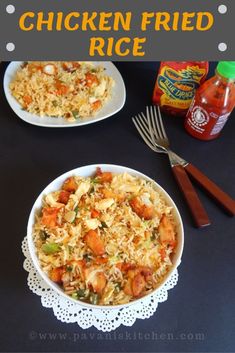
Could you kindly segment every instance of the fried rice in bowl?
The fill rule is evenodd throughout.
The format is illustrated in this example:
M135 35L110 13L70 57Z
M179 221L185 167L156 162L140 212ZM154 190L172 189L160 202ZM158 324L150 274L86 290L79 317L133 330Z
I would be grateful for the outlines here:
M37 270L46 283L59 294L72 301L87 307L98 306L107 309L128 306L160 289L166 282L180 263L183 249L184 236L183 225L178 209L166 191L154 181L141 173L129 168L112 165L92 165L75 169L64 174L56 179L46 187L37 199L30 213L27 230L29 249L33 262Z

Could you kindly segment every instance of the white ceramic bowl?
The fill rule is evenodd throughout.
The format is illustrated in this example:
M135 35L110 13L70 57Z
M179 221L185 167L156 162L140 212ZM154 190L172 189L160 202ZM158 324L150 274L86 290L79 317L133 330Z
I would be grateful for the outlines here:
M21 66L24 62L11 62L7 68L4 77L4 81L3 85L6 98L9 104L13 110L20 118L26 122L37 126L55 128L74 127L81 126L94 123L105 119L115 114L120 111L123 107L125 103L126 97L126 91L124 82L122 77L120 73L116 67L112 62L93 62L94 65L97 66L101 64L105 69L105 73L113 78L115 82L115 85L112 91L112 97L97 114L97 115L93 117L89 117L73 122L69 122L65 119L61 117L54 118L52 117L41 117L23 110L21 106L18 102L12 95L9 86L14 78L17 71Z
M37 256L32 235L33 231L33 227L35 220L35 214L41 209L43 196L53 191L58 190L67 178L75 175L87 177L95 174L96 168L101 167L102 171L110 171L114 173L122 173L126 172L130 174L153 182L157 190L162 194L168 205L173 207L173 215L175 219L177 227L177 233L178 241L176 251L173 257L173 265L162 283L156 289L146 296L146 297L159 290L164 285L171 275L174 270L179 266L183 250L184 240L184 231L181 216L174 202L165 190L157 183L145 175L135 170L123 166L104 164L97 164L95 165L83 166L65 173L54 180L44 189L38 197L33 206L29 218L27 228L27 238L29 247L29 251L33 262L38 272L48 285L60 295L73 302L78 303L83 306L89 308L95 305L76 300L65 294L61 287L49 279L49 278L43 271L40 266ZM99 308L105 309L127 307L144 298L142 297L126 304L105 306L98 305Z

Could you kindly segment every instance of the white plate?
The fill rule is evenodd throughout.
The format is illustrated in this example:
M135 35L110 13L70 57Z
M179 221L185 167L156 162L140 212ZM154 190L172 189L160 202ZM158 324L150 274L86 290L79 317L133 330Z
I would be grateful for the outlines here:
M7 68L4 77L4 81L3 85L6 97L9 104L15 113L23 120L28 123L39 126L44 127L72 127L85 125L97 122L107 118L113 115L122 109L124 105L126 97L126 92L124 82L120 73L117 69L112 62L92 62L96 65L102 65L106 70L106 74L110 76L114 79L115 83L113 90L111 99L105 105L98 113L95 117L86 118L80 121L73 122L69 122L65 119L61 117L56 118L48 117L41 117L23 110L21 106L17 101L12 95L9 86L14 77L16 72L22 64L24 62L11 62Z
M33 206L29 218L27 228L27 238L31 257L36 269L47 284L57 292L68 300L77 303L86 307L94 307L94 305L73 299L69 296L65 294L63 290L46 275L41 268L37 256L32 236L33 230L33 226L35 222L35 216L41 209L44 195L59 189L67 178L76 175L86 177L94 175L97 167L100 167L104 171L109 171L117 174L126 172L134 176L153 182L155 187L165 199L168 205L172 207L172 212L176 223L177 235L178 239L176 251L172 260L173 265L158 288L149 294L150 295L155 291L159 290L166 282L180 263L184 244L184 232L182 220L179 212L174 202L165 190L157 183L145 175L133 169L117 165L99 164L76 168L60 176L50 183L41 193L38 197ZM120 308L129 306L144 298L141 298L126 304L109 306L103 306L99 305L99 308L105 309Z

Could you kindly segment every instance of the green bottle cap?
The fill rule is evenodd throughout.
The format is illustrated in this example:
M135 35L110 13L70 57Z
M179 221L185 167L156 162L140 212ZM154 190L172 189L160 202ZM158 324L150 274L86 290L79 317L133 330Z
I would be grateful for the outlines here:
M221 61L220 63L219 61L217 68L217 72L222 76L226 78L235 79L235 61Z

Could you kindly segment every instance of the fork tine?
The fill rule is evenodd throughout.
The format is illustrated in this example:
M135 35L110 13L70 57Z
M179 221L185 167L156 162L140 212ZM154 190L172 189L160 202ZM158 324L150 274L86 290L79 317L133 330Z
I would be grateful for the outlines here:
M132 120L136 128L146 144L155 152L157 152L157 150L154 145L153 146L151 140L149 140L149 137L145 130L141 124L139 120L141 117L140 116L139 114L138 117L139 115L139 119L136 117L133 117Z
M148 130L151 136L151 140L154 146L155 144L156 146L155 142L155 138L154 136L155 130L155 126L153 126L154 124L153 125L151 121L152 115L149 111L149 107L147 105L146 110L146 116L145 118L143 114L142 114L145 119L145 123L146 122L148 126Z
M164 137L164 135L163 135L160 123L156 109L155 105L153 109L152 107L152 113L154 116L154 118L152 118L154 124L155 121L155 123L156 129L158 133L158 135L162 140Z
M158 112L158 115L156 111L156 106L154 106L155 114L157 114L159 122L160 122L160 124L163 135L164 138L168 138L166 133L162 119L162 117L159 105L157 108Z
M149 142L150 143L151 143L153 147L155 147L153 142L151 141L151 137L149 135L149 128L147 122L145 121L145 117L143 113L141 113L142 115L142 118L140 114L139 113L138 115L138 119L136 116L137 125L138 123L139 127L142 131L145 136Z
M157 118L156 113L153 109L152 105L150 108L151 112L151 119L152 127L153 127L156 138L161 139L163 138L159 123Z

